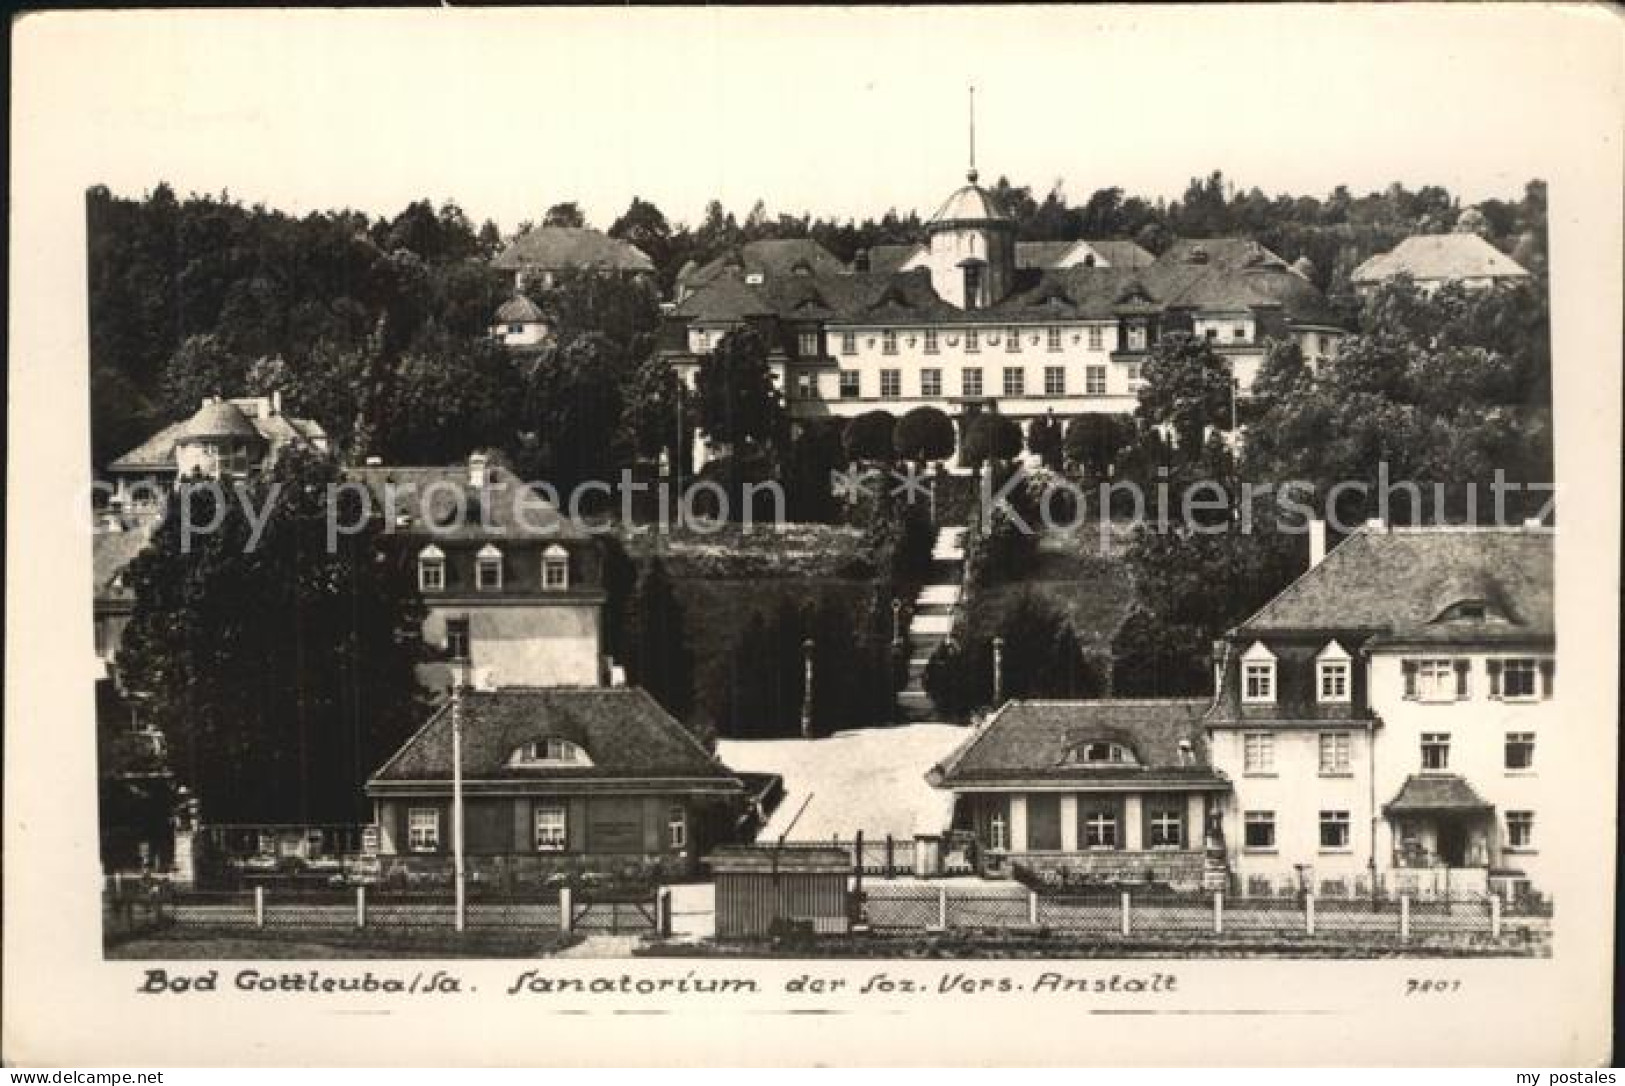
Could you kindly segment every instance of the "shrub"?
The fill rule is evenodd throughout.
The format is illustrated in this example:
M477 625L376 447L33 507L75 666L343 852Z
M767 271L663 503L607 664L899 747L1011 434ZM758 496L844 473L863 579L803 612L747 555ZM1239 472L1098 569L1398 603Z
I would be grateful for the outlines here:
M849 460L890 460L893 454L894 436L897 420L890 412L883 410L873 410L856 416L846 427L843 437L843 444Z
M1101 413L1086 413L1071 420L1066 427L1064 442L1065 458L1094 476L1104 476L1110 473L1123 449L1133 441L1134 425L1127 419L1117 415Z
M1008 417L994 413L983 413L974 417L967 427L964 442L963 459L966 464L977 469L990 460L1009 460L1020 454L1022 446L1022 436L1019 426Z
M1034 419L1029 423L1027 437L1027 450L1039 459L1044 466L1052 470L1059 470L1062 465L1063 442L1061 426L1051 413Z
M956 432L952 421L946 413L934 407L920 406L904 414L897 424L894 434L894 450L899 457L913 461L942 460L952 456L956 443Z

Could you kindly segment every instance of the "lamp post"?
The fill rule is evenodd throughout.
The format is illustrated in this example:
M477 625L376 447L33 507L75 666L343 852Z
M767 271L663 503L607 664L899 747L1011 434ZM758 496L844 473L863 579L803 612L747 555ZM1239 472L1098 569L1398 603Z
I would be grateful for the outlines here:
M804 690L800 723L802 738L810 740L812 732L814 665L814 653L815 643L813 639L807 637L802 644L804 663Z
M1003 691L1003 658L1004 640L1002 636L997 636L992 639L993 659L993 700L996 707L1002 701Z
M452 817L454 878L454 931L461 932L465 930L466 903L466 878L464 848L463 788L461 758L463 719L463 694L466 684L466 661L457 661L452 667L451 715L452 735L453 789Z

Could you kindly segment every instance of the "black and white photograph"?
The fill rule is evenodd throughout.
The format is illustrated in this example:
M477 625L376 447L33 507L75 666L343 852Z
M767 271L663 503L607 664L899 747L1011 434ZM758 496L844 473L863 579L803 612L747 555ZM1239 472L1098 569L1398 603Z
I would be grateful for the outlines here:
M957 1015L1059 1021L1086 996L1098 1015L1391 1015L1399 1063L1605 1062L1614 899L1619 447L1619 22L1602 8L1324 10L1280 7L70 13L17 23L14 122L75 111L34 160L69 231L13 233L12 292L47 238L70 289L12 345L9 631L49 624L50 672L7 668L7 959L31 910L71 892L77 964L148 1015L278 1000L277 1013L411 1015L414 997L466 1012L594 1014L592 997L641 997L653 1030L798 1014ZM820 1062L1133 1062L1205 1058L1140 1035L1023 1049L1016 1033L823 1050ZM1555 1004L1480 1048L1421 1020L1567 985L1590 1009ZM1209 1050L1209 1062L1394 1062L1345 1032L1332 1046ZM812 1055L715 1047L686 1061L808 1062ZM570 1061L678 1059L654 1040L645 1054L576 1050ZM16 490L48 458L50 492ZM565 1059L544 1047L479 1062Z

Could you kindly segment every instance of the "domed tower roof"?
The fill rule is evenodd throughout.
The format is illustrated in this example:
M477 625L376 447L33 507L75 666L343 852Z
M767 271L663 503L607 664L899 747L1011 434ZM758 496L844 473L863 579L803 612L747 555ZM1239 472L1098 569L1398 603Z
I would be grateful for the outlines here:
M977 183L978 175L974 168L967 173L968 183L951 194L933 217L928 225L927 230L970 224L995 225L1013 228L1015 223L999 206L991 194Z
M180 442L242 438L257 440L261 439L261 435L244 413L232 403L217 400L204 404L186 424L178 438Z

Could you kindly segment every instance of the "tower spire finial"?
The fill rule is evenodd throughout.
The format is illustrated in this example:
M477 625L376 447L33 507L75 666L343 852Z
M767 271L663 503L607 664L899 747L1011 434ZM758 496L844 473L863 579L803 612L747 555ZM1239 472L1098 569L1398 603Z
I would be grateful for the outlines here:
M969 169L966 177L971 184L976 184L978 177L975 159L975 87L973 83L969 87Z

